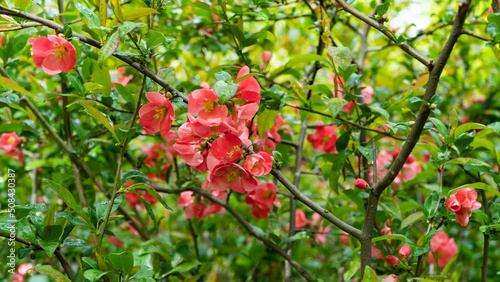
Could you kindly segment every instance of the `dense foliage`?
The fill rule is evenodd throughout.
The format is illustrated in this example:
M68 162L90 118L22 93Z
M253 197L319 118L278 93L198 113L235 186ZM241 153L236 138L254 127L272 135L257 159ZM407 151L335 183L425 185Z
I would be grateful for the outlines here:
M6 247L0 250L0 280L25 281L345 281L493 281L500 273L500 249L498 243L500 224L499 160L500 104L497 100L499 76L500 11L498 3L445 0L427 3L431 25L425 29L391 25L391 20L408 11L408 1L301 1L81 0L69 1L1 1L0 6L0 131L1 191L0 235Z

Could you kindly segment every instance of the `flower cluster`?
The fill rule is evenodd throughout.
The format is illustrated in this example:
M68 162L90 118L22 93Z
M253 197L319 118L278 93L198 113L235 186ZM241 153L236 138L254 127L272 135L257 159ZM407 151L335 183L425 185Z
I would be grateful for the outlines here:
M336 131L337 127L333 125L329 125L321 126L324 122L318 121L313 124L320 126L315 127L315 132L307 137L308 141L312 144L313 148L318 151L323 151L326 153L334 153L336 150L335 145L337 140Z
M269 214L273 209L273 204L277 207L281 206L280 202L276 199L277 193L277 186L273 183L269 182L265 182L258 185L256 189L248 193L245 199L245 203L251 206L251 213L255 218L260 219L267 219Z
M160 133L168 143L166 151L181 158L193 170L197 170L201 173L208 173L207 181L202 187L221 199L226 198L226 191L230 189L240 193L250 192L245 201L252 206L252 214L258 218L265 218L275 202L277 188L269 183L261 183L254 177L267 175L271 171L273 159L269 153L275 149L276 143L281 141L278 131L281 116L275 126L251 143L249 129L251 120L258 111L261 98L260 93L261 89L255 78L251 77L239 79L249 74L249 67L243 67L239 72L235 81L225 72L218 73L215 77L219 80L211 87L205 82L203 88L192 91L189 96L187 120L176 130L171 130L172 122L176 118L173 106L169 100L161 94L156 92L149 92L145 94L149 102L142 107L139 112L141 125L147 133ZM210 204L201 197L190 192L184 192L179 199L178 205L186 207L186 216L201 218L220 210L220 206ZM155 150L151 149L150 157L156 157ZM156 148L161 152L165 148ZM253 154L252 150L258 151Z
M0 138L0 147L8 156L13 157L17 159L22 163L23 163L23 154L20 148L19 149L19 145L21 142L21 138L14 132L10 133L3 133Z
M455 212L455 216L456 220L460 225L464 226L468 225L470 216L472 215L472 210L475 210L481 208L481 203L477 202L477 194L474 188L465 188L459 190L451 195L446 202L446 209Z
M432 252L437 254L437 262L439 267L444 267L448 262L458 251L456 244L453 238L449 238L445 232L437 232L433 237L430 242L431 248L429 263L431 264L435 264L435 260Z
M416 176L416 175L422 171L422 167L416 160L414 156L410 154L406 161L401 170L396 177L394 181L395 184L399 184L403 182L407 182L413 180ZM387 172L389 167L392 162L397 156L400 152L397 150L391 151L383 150L382 148L377 156L377 174L378 178L382 178ZM370 178L374 177L373 176L373 169L370 174Z

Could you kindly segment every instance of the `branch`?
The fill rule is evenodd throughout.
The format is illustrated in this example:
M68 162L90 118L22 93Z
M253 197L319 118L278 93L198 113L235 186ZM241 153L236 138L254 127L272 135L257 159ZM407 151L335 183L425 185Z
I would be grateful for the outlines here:
M184 93L178 90L159 77L153 72L147 68L143 65L127 57L121 56L115 53L113 56L128 64L133 67L137 70L150 78L166 89L174 95L181 97L187 104L188 100L188 96ZM40 24L56 30L63 31L64 26L57 23L34 15L24 12L8 8L0 5L0 14L2 14L19 17L25 19L40 23ZM93 39L84 36L78 33L73 32L71 36L79 38L83 42L87 44L97 48L102 48L101 44L97 41Z
M470 4L470 0L466 0L458 3L459 8L450 34L438 58L436 63L430 72L430 76L426 90L420 110L415 123L409 134L407 139L398 155L387 172L378 182L373 185L368 201L361 245L361 268L363 277L365 266L371 265L371 255L372 233L374 227L376 211L378 206L378 200L383 191L391 184L402 168L406 160L412 151L419 139L422 131L431 111L427 104L435 94L442 72L459 37L462 33L463 25L467 15L467 10Z
M392 32L390 32L386 26L372 19L363 13L351 6L344 0L337 0L337 3L346 11L367 24L377 29L392 41L395 42L395 38ZM406 43L399 43L399 48L410 55L429 68L433 67L432 66L432 60L422 54L412 47Z
M194 187L184 187L182 188L174 189L154 188L159 192L173 194L177 194L186 191L191 191L196 193L223 207L236 218L241 225L252 235L262 242L281 256L289 262L307 281L315 281L306 270L282 249L264 236L259 232L251 225L231 206L227 203L216 197L209 192L200 188Z
M462 33L468 35L469 35L478 39L489 42L493 42L494 40L492 39L473 32L465 29L462 29Z
M68 262L65 258L60 251L59 246L54 252L55 256L56 256L68 277L71 281L75 281L75 278L70 266ZM16 236L15 235L14 240L23 244L27 246L33 246L33 243L25 239ZM10 234L0 231L0 237L2 237L10 239Z
M297 199L316 212L333 224L342 230L346 232L361 241L361 231L358 229L344 222L332 214L327 210L323 208L310 199L302 193L277 169L273 168L270 173L287 188L295 197Z

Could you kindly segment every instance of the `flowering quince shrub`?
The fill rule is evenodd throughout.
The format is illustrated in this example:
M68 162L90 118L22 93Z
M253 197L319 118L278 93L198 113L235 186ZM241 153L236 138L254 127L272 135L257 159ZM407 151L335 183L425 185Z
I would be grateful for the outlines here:
M497 2L445 1L417 4L430 11L418 16L410 4L391 1L160 1L74 1L3 1L0 6L0 238L5 247L0 250L0 281L433 281L494 281L500 274L500 184L499 167L500 105L498 101L500 14Z

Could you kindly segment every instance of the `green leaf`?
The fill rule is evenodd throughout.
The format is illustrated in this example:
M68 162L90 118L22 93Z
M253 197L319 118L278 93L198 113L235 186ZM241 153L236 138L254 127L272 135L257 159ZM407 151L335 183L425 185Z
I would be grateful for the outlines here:
M66 239L61 243L66 246L77 247L87 247L88 245L86 241L79 239Z
M92 79L97 83L105 87L106 92L103 92L104 96L109 96L111 92L111 79L110 74L108 69L104 66L100 68L96 61L92 61Z
M451 128L450 134L453 136L454 132L458 125L458 115L456 110L454 109L452 109L449 119Z
M90 269L85 271L84 276L87 279L91 282L95 282L99 280L104 276L110 272L111 271L103 271L95 269Z
M239 85L232 82L226 82L222 80L219 80L214 84L213 89L217 95L219 99L219 104L224 104L233 97L234 97L239 87Z
M386 14L389 8L390 4L390 2L386 2L378 4L376 8L376 12L379 17L381 17L385 14Z
M351 279L361 267L361 264L360 255L354 254L353 258L350 260L347 266L346 270L344 274L344 281L350 281Z
M124 22L119 25L118 30L122 39L123 40L126 35L130 32L137 28L139 29L147 26L147 24L139 22L138 22L126 21L128 22Z
M407 217L402 221L400 229L402 230L403 229L414 223L419 221L425 217L424 213L421 211L409 215L408 217Z
M100 27L101 24L100 23L99 17L94 13L87 7L83 4L79 3L78 1L74 1L75 8L79 11L82 17L86 17L88 20L87 19L88 24L89 24L90 28L96 28ZM90 19L90 22L88 22L89 21Z
M128 89L126 87L119 83L115 83L115 87L124 100L129 103L134 104L135 104L135 102L132 95Z
M132 178L136 178L138 180L135 182L143 182L141 183L149 182L150 180L145 174L139 171L132 169L129 170L121 175L120 179L122 184L123 184L128 180Z
M123 21L126 21L142 17L147 16L153 14L159 14L159 12L154 9L150 8L138 8L129 10L123 12Z
M121 272L122 276L127 276L130 272L131 270L134 266L134 257L131 251L129 250L119 253L111 253L107 256L110 262L114 268Z
M130 191L134 189L139 189L144 190L150 194L167 209L172 210L166 203L164 200L158 193L155 189L148 184L144 183L137 183L139 184L134 184L128 187L124 190L122 191L125 192Z
M264 135L265 131L269 130L274 126L277 116L278 118L279 111L271 110L270 110L266 108L260 115L259 113L257 124L257 131L259 136L261 137Z
M435 125L437 130L443 137L447 137L448 136L448 132L447 128L444 124L444 123L439 120L435 118L432 117L428 119Z
M498 190L487 184L479 182L475 183L474 183L463 185L457 188L453 189L449 191L448 195L450 195L459 190L465 188L472 188L484 190L492 193L499 197L500 197L500 193Z
M101 26L106 26L107 16L107 1L105 0L99 0L99 18Z
M443 276L447 275L453 265L459 256L460 255L460 251L459 251L451 258L449 260L441 272L442 277Z
M172 81L175 77L175 68L173 67L169 67L167 68L163 68L158 71L158 76L168 83L171 83Z
M373 269L369 266L366 266L365 269L364 276L362 280L362 282L379 282L379 280L377 275Z
M488 127L484 125L476 123L465 123L467 124L463 124L457 127L455 131L454 136L456 138L463 133L471 130L478 129L488 129Z
M65 188L61 185L48 179L43 178L45 179L42 180L49 184L50 187L61 197L63 201L79 215L91 226L93 227L90 219L88 215L83 209L75 200L72 194Z
M169 275L175 272L183 272L187 271L196 266L202 263L199 262L194 260L193 260L181 264L173 268L165 274L165 276Z
M108 129L116 139L116 140L120 142L120 141L115 132L113 126L112 122L102 113L98 110L92 106L87 104L81 103L80 103L87 111L92 117L93 117L107 129Z
M446 164L459 164L463 165L482 166L491 167L490 165L482 161L476 159L470 158L456 158L443 163Z
M331 58L337 68L343 69L347 69L350 65L352 60L351 53L350 49L346 47L339 47L329 46L327 49L328 54Z
M6 88L8 88L16 92L22 93L23 94L37 101L41 101L39 99L19 85L13 81L9 79L2 76L0 76L0 85Z
M43 234L44 240L40 240L40 244L44 249L49 257L51 257L59 245L59 241L61 236L63 233L63 229L61 225L49 225L43 227Z
M139 199L145 208L155 227L156 232L158 232L159 228L159 226L155 216L154 212L151 207L150 203L147 202L142 195L141 195L135 191L132 191Z
M344 150L334 155L334 160L332 164L332 169L328 178L330 186L337 194L340 194L338 188L338 181L341 175L342 169L346 160L348 157L352 152L347 150Z
M401 212L399 207L395 200L391 198L382 198L380 202L380 206L393 217L398 218L396 219L401 219Z
M342 109L342 107L348 103L347 101L341 98L329 98L325 96L324 96L322 97L321 97L323 101L330 111L332 118L335 118Z
M114 53L118 47L120 43L120 39L119 32L115 32L109 35L108 34L106 41L98 52L99 60L98 58L98 63L102 65L103 61Z
M23 49L27 44L27 42L30 36L29 34L20 34L15 37L11 38L10 39L5 50L4 57L3 55L4 63L6 64L9 58L13 56Z
M290 80L293 89L298 96L305 102L307 99L306 93L304 89L300 83L295 79L291 79L291 82Z
M379 241L388 240L393 240L405 241L407 239L404 235L398 234L392 234L390 235L386 235L377 237L372 239L373 244L374 243Z
M322 61L329 64L329 62L325 57L315 54L306 54L304 55L300 55L291 59L286 63L285 68L290 68L290 67L299 63L309 63L317 61Z
M72 281L60 272L49 265L38 265L33 268L33 270L49 277L59 282L70 282Z
M67 76L72 86L78 91L82 94L85 94L85 89L83 85L83 83L78 75L74 74L69 74Z
M280 245L284 246L291 242L293 242L297 240L303 240L314 239L314 236L309 232L299 232L294 235L287 238L280 243Z
M373 149L371 145L364 146L358 145L357 148L363 156L365 156L370 163L373 162Z

